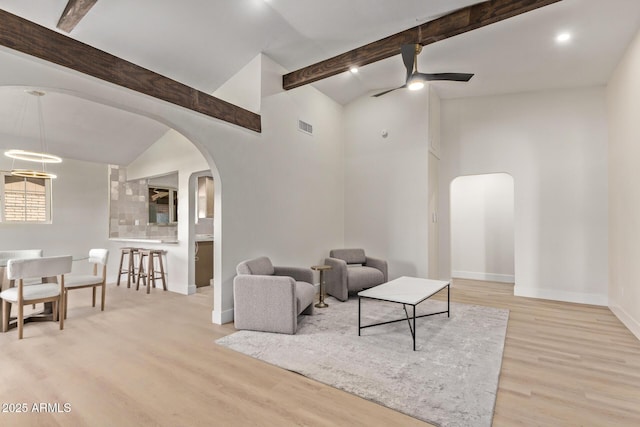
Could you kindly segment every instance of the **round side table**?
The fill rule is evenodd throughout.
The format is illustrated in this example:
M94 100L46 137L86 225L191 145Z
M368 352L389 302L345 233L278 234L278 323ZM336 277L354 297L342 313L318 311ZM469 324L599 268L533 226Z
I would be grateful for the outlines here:
M319 271L320 279L319 302L314 307L321 308L325 308L330 306L324 302L325 290L324 271L331 269L333 267L326 265L317 265L310 268L315 271Z

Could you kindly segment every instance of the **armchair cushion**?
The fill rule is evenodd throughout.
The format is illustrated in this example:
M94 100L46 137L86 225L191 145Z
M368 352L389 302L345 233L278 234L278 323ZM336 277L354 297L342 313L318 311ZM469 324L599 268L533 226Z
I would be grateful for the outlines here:
M274 266L274 275L279 276L285 276L292 277L295 281L302 282L313 283L313 272L310 268L288 267Z
M385 282L384 276L383 272L373 267L361 266L347 266L347 284L348 290L352 291L361 290L369 287L376 286Z
M315 293L315 288L310 283L304 282L296 282L295 286L296 300L297 307L296 308L296 313L299 315L303 313L308 307L311 307L310 311L314 310L313 309L313 304Z
M335 249L330 251L330 257L344 260L348 264L365 264L366 260L365 251L362 249Z
M241 262L237 267L236 270L238 274L265 275L273 275L275 270L269 258L267 257L261 257Z

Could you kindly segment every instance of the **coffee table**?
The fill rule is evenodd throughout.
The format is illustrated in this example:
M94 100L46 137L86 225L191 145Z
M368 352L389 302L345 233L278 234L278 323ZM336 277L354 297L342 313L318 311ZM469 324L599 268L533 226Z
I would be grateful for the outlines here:
M367 328L396 322L407 321L413 340L413 350L416 351L416 318L424 317L446 313L450 318L450 283L446 281L433 280L403 276L401 277L358 293L358 335L361 336L361 330ZM405 318L361 326L361 302L362 298L392 302L402 304L405 314ZM447 289L447 310L444 311L416 316L416 306L440 291L446 287ZM406 306L413 306L413 311L412 316L409 316Z

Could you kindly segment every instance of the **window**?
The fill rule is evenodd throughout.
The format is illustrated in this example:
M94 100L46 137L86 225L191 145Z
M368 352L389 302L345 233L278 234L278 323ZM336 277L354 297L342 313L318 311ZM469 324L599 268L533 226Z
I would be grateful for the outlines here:
M177 209L178 198L176 189L163 187L148 187L149 201L149 224L166 224L178 222Z
M9 222L46 223L51 223L51 186L50 179L13 176L7 172L1 172L0 176L2 179L0 189L0 222Z

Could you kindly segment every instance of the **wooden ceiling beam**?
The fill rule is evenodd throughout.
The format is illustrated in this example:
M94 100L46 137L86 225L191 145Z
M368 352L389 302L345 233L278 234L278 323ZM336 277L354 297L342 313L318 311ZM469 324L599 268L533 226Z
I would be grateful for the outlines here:
M0 9L0 44L9 48L79 72L191 110L221 120L261 133L261 117L257 114L217 98L125 60L105 52Z
M415 43L426 45L498 22L560 1L562 0L490 0L460 9L428 22L328 59L283 75L283 89L288 90L311 83L347 71L353 66L359 67L400 54L401 45Z
M68 33L70 33L75 27L84 17L97 1L98 0L69 0L57 24L57 28Z

